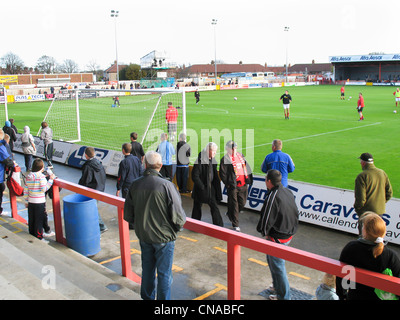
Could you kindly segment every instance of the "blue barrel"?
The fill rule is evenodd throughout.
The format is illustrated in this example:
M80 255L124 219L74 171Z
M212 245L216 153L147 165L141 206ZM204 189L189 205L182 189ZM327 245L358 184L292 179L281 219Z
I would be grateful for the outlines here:
M97 204L97 200L78 194L74 194L63 197L64 222L67 245L69 247L85 256L90 256L94 255L100 251L100 233L98 213Z

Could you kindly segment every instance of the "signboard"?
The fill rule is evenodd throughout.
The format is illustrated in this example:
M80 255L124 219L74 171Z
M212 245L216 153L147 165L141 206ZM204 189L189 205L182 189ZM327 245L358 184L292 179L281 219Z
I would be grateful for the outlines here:
M400 54L383 54L379 55L361 55L339 56L330 56L328 60L332 63L339 63L354 62L358 62L379 61L400 61Z
M354 234L358 234L358 219L353 207L354 201L354 192L349 190L340 189L300 182L290 180L288 188L293 192L297 206L299 210L299 220L303 222L309 223ZM386 212L382 217L385 221L387 225L386 239L390 242L400 244L400 200L396 199L391 199L386 206ZM260 211L267 193L267 189L265 183L265 177L255 176L253 185L249 187L246 208ZM227 202L227 192L225 187L222 183L223 193L223 202Z
M37 101L46 100L46 96L43 94L33 94L31 95L16 95L15 98L15 102L22 102Z

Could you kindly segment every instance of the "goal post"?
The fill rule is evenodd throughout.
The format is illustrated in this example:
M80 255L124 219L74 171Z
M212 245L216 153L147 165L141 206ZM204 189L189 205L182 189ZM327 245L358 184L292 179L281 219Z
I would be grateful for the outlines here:
M4 124L6 120L9 120L8 115L7 95L7 92L5 87L0 87L0 121Z
M57 93L44 119L52 129L54 139L66 141L99 148L120 151L123 143L130 142L130 134L135 131L138 135L138 141L142 143L144 150L155 150L160 141L161 133L168 133L168 124L166 120L166 113L169 101L177 109L178 115L175 135L169 141L176 142L180 133L186 133L186 107L185 92L181 90L161 89L122 90L102 89L79 89L77 90L65 90ZM37 134L40 135L41 128Z

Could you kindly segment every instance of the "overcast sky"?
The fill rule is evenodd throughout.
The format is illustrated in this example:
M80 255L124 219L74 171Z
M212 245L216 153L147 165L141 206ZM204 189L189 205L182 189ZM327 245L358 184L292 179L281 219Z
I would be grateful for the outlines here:
M199 1L183 0L168 1L162 0L143 1L131 0L69 0L65 1L43 0L19 0L2 3L1 12L0 58L9 52L17 54L27 66L35 66L39 57L46 55L53 57L60 63L67 59L71 59L78 63L80 70L84 70L90 61L94 61L104 70L112 64L116 56L114 19L110 17L111 9L118 10L117 27L118 55L120 64L139 63L141 57L154 50L166 51L170 60L182 64L210 63L214 58L214 28L211 24L212 19L218 19L216 28L217 46L217 59L227 63L266 63L270 66L284 65L286 61L286 45L288 49L288 60L290 64L315 62L320 63L329 62L329 56L367 54L371 52L400 53L399 31L400 0L369 1L339 0L334 1L314 0L281 0L277 1L261 0L203 0ZM289 26L289 32L284 32L284 26Z

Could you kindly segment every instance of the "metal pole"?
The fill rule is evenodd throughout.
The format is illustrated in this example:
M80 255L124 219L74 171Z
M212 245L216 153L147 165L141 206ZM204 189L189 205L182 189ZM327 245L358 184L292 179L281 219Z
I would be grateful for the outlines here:
M117 77L117 90L119 87L119 70L118 57L118 53L117 36L117 18L119 14L119 11L111 10L111 17L115 18L114 19L115 29L115 39L116 57L116 65L117 71L116 69Z
M288 81L288 36L287 34L286 41L286 84ZM284 29L285 32L288 32L289 31L289 27L285 26Z
M212 25L214 25L214 40L215 56L214 62L215 70L215 84L217 87L217 62L216 39L216 29L217 19L212 19Z

